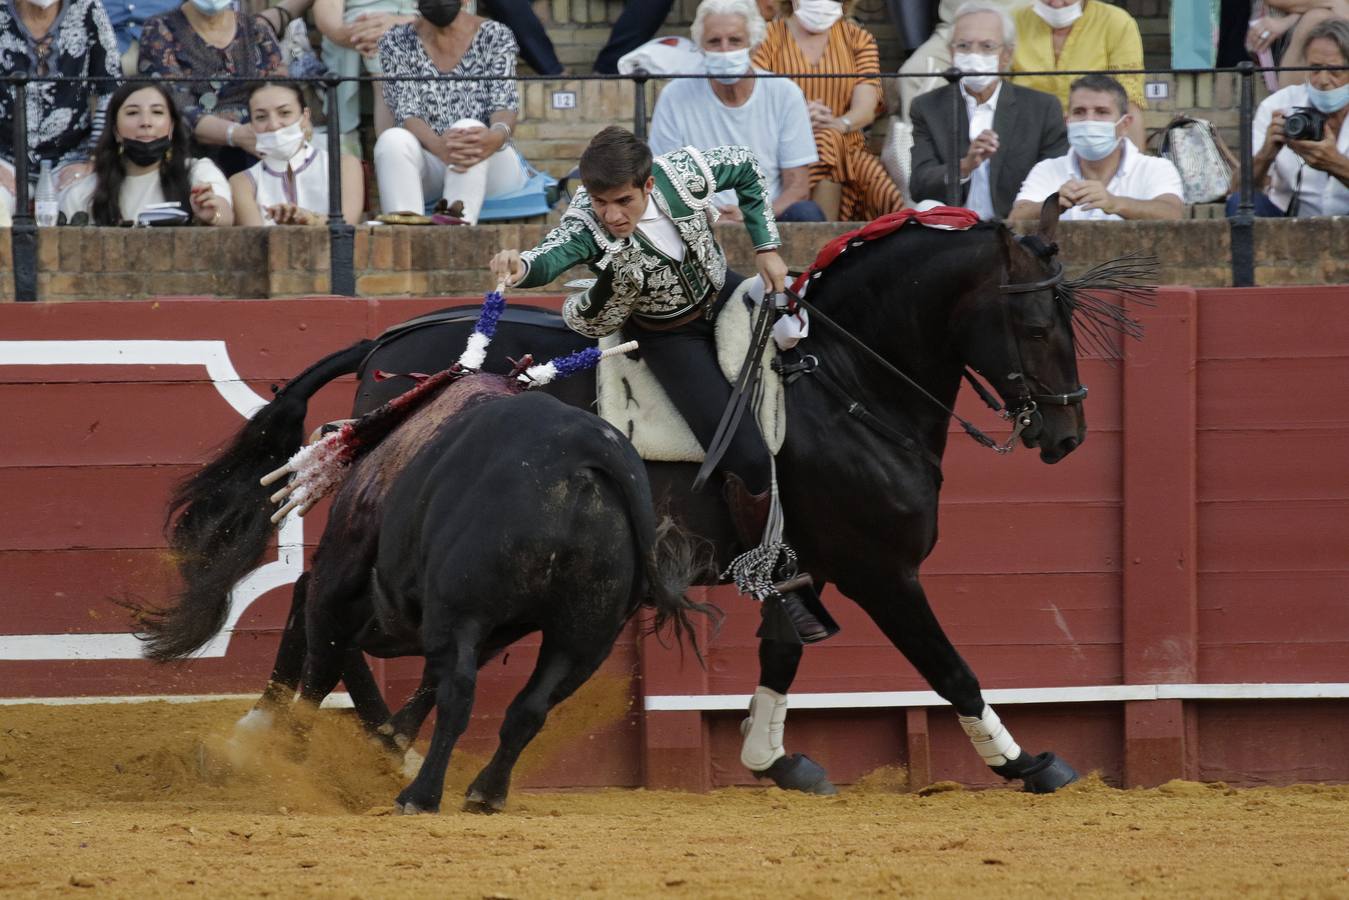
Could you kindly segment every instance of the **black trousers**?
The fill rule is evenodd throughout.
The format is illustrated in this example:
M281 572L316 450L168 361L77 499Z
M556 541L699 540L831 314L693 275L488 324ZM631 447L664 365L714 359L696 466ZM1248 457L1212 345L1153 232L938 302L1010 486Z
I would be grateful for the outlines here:
M541 75L556 75L562 72L563 67L542 23L534 11L530 0L482 0L483 11L504 24L514 32L522 56L530 67ZM626 0L623 10L613 27L607 44L597 56L594 66L595 72L614 74L619 58L652 38L663 24L675 0Z
M713 324L702 317L668 331L651 331L629 322L623 329L625 338L639 341L641 357L667 393L701 445L706 448L713 438L732 393L731 385L721 369L717 357ZM717 467L718 474L734 473L742 479L751 493L761 493L769 489L771 481L771 456L753 415L747 412L741 419L726 452ZM728 271L727 282L718 297L718 308L744 278Z

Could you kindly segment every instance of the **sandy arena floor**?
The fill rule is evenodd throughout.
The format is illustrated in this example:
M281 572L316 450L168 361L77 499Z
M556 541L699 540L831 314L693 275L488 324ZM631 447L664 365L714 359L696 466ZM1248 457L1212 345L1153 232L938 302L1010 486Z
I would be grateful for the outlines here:
M134 897L263 896L534 898L585 897L850 897L873 896L1056 897L1134 896L1349 897L1349 786L1235 790L1219 785L1176 783L1151 791L1119 791L1092 780L1053 797L1032 797L1011 791L906 793L901 772L882 771L836 798L813 798L770 790L732 789L704 795L618 790L587 793L514 793L507 813L489 818L459 812L457 801L480 760L463 760L452 769L442 816L402 817L389 814L403 779L352 733L344 716L326 715L315 735L307 765L257 747L253 761L228 769L224 736L248 704L219 702L187 705L0 707L0 893L7 895L83 894ZM536 761L549 750L547 729L532 749Z

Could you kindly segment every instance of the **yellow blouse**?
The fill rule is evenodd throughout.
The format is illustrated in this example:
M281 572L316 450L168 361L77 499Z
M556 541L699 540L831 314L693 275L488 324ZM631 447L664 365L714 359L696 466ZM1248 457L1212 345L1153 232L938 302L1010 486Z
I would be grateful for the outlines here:
M1052 28L1029 6L1012 13L1019 34L1012 65L1012 71L1031 71L1143 69L1143 53L1138 24L1125 10L1097 0L1083 0L1083 14L1072 26L1058 60L1054 56ZM1019 76L1015 81L1020 85L1057 95L1066 112L1070 83L1079 76L1066 74L1050 76ZM1131 101L1145 109L1142 75L1115 76L1125 89Z

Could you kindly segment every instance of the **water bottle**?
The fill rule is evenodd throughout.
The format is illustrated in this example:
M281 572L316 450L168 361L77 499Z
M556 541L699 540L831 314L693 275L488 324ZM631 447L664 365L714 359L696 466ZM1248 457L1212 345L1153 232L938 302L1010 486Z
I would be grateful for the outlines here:
M51 227L57 224L59 209L56 190L52 170L52 164L50 160L41 160L40 171L35 198L35 204L34 208L36 223L39 227Z

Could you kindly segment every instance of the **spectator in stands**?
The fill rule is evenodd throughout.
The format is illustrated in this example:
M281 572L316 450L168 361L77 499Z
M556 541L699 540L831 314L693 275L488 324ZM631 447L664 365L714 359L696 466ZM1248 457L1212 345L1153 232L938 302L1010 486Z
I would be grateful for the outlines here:
M202 79L174 84L175 98L199 146L230 176L249 167L257 160L256 134L248 123L247 110L248 84L235 82L213 85L210 79L225 76L233 78L261 79L286 76L286 66L270 23L258 17L235 14L232 0L188 0L178 10L147 20L142 29L138 68L141 74L167 76L189 76Z
M1078 78L1071 84L1067 120L1067 138L1071 149L1067 155L1041 161L1031 170L1017 196L1012 212L1012 219L1036 219L1044 200L1057 191L1065 220L1173 219L1183 216L1183 187L1179 173L1169 160L1144 155L1128 136L1128 94L1120 82L1104 74L1091 74Z
M326 150L312 143L312 126L302 87L294 83L277 82L255 85L247 98L250 122L256 135L256 152L263 158L253 166L229 178L238 224L247 226L270 225L315 225L328 223L330 159ZM360 220L364 204L364 175L359 159L344 154L339 158L343 221L355 226Z
M228 183L219 168L207 158L191 158L191 136L166 86L157 83L133 82L120 86L107 106L110 126L105 129L93 153L93 176L80 180L62 196L60 206L68 222L76 222L82 212L92 225L113 226L136 222L140 213L152 204L176 203L197 225L228 226L235 222Z
M27 85L27 160L30 188L36 185L42 160L51 162L58 189L65 189L91 171L90 155L102 131L107 102L116 84L86 80L92 77L121 77L115 36L107 16L98 0L12 0L0 5L0 73L26 72L33 76L60 76L70 80L34 83ZM19 149L13 144L14 92L7 86L0 90L0 225L8 224L14 212L16 184L14 162Z
M459 82L386 81L385 96L394 125L379 136L373 152L383 212L423 213L427 191L444 198L449 209L469 224L476 224L484 198L520 189L527 180L523 161L510 142L520 103L515 74L517 44L507 27L460 10L460 0L420 0L418 22L391 27L380 43L380 64L388 77L453 74L470 78ZM506 76L509 80L485 80L485 76Z
M938 12L940 23L930 37L916 48L899 68L900 74L913 76L924 75L929 77L902 77L896 80L899 99L899 117L906 122L910 119L911 104L916 97L939 88L947 83L940 73L952 66L952 59L949 47L957 10L965 0L942 0ZM990 4L1009 14L1017 8L1027 4L1030 0L989 0ZM891 4L895 4L896 0L890 0Z
M521 54L529 66L539 75L559 75L564 73L564 67L557 57L555 49L534 9L531 0L481 0L482 11L506 25L514 34L519 43ZM624 8L614 25L608 41L596 58L594 68L595 73L616 74L618 59L651 39L663 24L675 0L624 0Z
M688 146L708 148L726 145L743 145L753 151L765 178L777 221L824 221L824 213L810 198L810 166L818 160L805 99L801 89L787 79L756 79L742 77L751 71L750 52L763 37L765 25L754 0L701 0L692 23L692 38L704 52L709 78L673 80L660 95L653 116L649 144L657 156ZM741 221L736 198L731 191L729 196L718 195L717 207L730 221Z
M945 202L947 163L954 157L960 157L961 203L979 213L982 219L1006 218L1025 177L1039 161L1065 154L1067 142L1062 108L1053 96L1001 80L996 74L966 75L959 85L947 85L917 98L911 111L914 133L910 195L914 201L929 199ZM997 5L983 0L969 0L956 11L949 51L958 69L987 73L1009 70L1017 35L1011 17ZM952 93L959 90L965 112L958 122L952 121Z
M1255 55L1270 49L1277 64L1287 68L1297 68L1309 65L1304 53L1308 35L1315 26L1331 18L1349 18L1349 0L1263 0L1268 12L1252 23L1247 34L1247 48ZM1279 84L1285 88L1304 83L1305 72L1284 72L1279 74Z
M113 27L122 61L123 70L129 75L135 73L138 54L138 44L143 23L150 18L170 12L180 4L180 0L101 0Z
M1013 15L1019 37L1012 70L1026 72L1092 70L1139 70L1143 68L1142 42L1138 24L1125 10L1100 0L1034 0L1031 6L1020 9ZM1130 118L1128 136L1137 148L1145 145L1142 110L1145 106L1142 75L1123 75L1118 78L1128 93ZM1046 76L1022 76L1017 78L1017 84L1055 94L1066 108L1071 84L1076 76L1066 74Z
M1283 88L1262 101L1254 117L1252 145L1261 147L1253 159L1253 185L1268 185L1266 193L1258 193L1252 198L1256 216L1333 216L1349 214L1349 128L1345 127L1349 111L1349 70L1324 68L1298 74L1305 77L1304 83ZM1344 66L1349 64L1349 19L1328 19L1311 28L1301 52L1308 66ZM1285 133L1286 117L1296 109L1309 107L1326 117L1321 140L1290 140ZM1234 215L1239 207L1239 193L1228 200L1228 215Z
M352 76L381 73L378 50L380 41L388 30L396 25L414 23L417 16L417 0L315 0L313 10L315 24L322 34L322 58L329 71L335 75ZM360 83L344 82L337 87L337 114L345 151L358 153L360 116ZM371 85L373 96L374 125L376 137L393 124L384 98L384 84L375 81Z
M793 14L769 23L764 41L755 49L751 61L760 68L782 73L860 73L858 78L809 78L796 80L808 102L819 160L812 168L812 196L830 220L868 220L903 207L902 193L874 154L867 147L862 130L871 124L882 109L877 45L874 36L844 16L852 7L852 0L793 0Z

